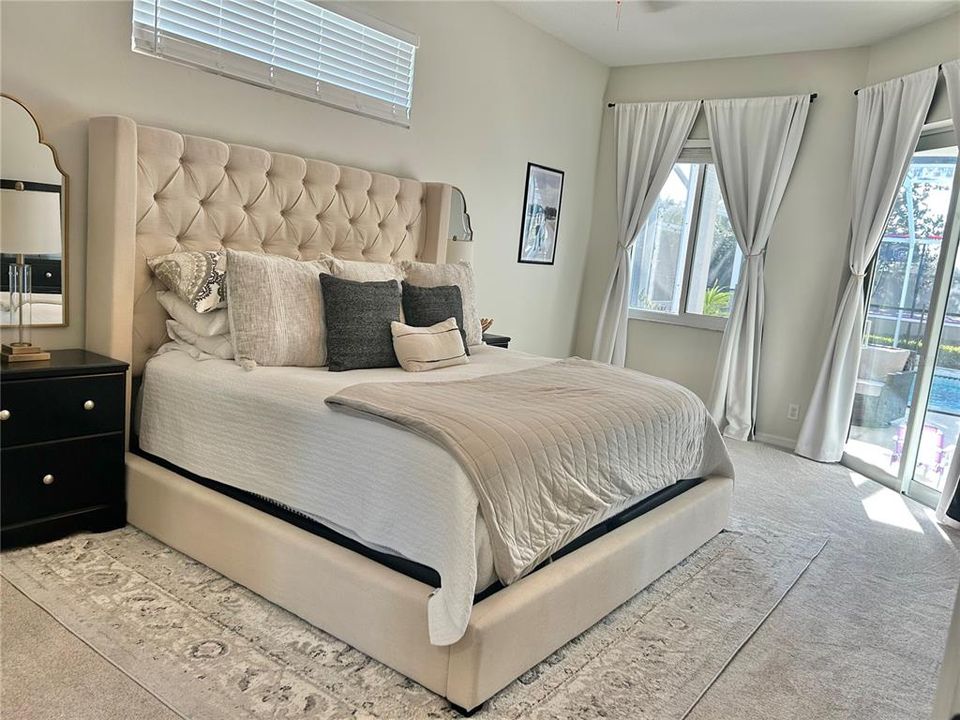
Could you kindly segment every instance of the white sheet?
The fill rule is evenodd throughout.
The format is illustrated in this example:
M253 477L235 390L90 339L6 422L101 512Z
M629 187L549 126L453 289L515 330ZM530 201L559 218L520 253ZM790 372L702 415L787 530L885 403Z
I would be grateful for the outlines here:
M410 381L425 382L474 377L540 366L553 360L504 349L481 346L471 349L471 363L426 373L407 373L397 368L330 373L324 368L260 368L248 373L232 362L215 359L200 362L177 350L164 352L149 360L143 378L139 431L141 448L193 473L269 498L307 514L370 547L405 557L437 570L442 584L430 599L427 613L432 644L453 644L462 636L469 618L474 593L496 580L486 528L480 517L476 492L456 461L438 445L397 426L333 412L323 402L327 396L358 382Z

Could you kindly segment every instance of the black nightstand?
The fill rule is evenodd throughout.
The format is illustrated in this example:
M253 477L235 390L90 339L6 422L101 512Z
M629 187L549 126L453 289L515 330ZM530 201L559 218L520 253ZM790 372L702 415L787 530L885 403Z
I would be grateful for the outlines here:
M511 338L511 337L486 333L483 333L482 338L485 344L496 347L508 348Z
M0 366L0 465L3 471L0 486L0 544L3 548L52 540L80 530L104 531L125 525L124 452L126 363L83 350L54 350L49 361L27 362Z

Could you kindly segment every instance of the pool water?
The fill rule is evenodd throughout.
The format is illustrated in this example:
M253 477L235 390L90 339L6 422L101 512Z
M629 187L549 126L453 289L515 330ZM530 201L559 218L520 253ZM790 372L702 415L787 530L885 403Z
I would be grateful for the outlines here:
M933 381L929 403L929 408L937 412L951 414L960 416L960 377L949 375L936 374Z

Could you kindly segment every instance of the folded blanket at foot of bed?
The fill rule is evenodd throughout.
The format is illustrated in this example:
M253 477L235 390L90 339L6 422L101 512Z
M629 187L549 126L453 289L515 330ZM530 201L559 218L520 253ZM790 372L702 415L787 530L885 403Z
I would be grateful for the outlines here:
M692 392L672 382L633 371L572 357L539 368L464 380L424 383L364 383L351 386L325 399L330 406L396 423L438 443L456 458L475 487L490 535L496 572L505 585L513 582L583 531L615 504L653 492L682 479L717 474L733 477L732 467L721 436L701 401Z

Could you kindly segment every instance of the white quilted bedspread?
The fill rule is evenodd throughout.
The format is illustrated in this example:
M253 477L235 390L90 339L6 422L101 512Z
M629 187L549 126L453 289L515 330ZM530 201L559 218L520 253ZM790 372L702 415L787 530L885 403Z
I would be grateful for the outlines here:
M229 360L196 360L171 346L147 363L140 395L139 438L142 449L199 475L258 494L306 514L372 548L405 557L437 570L442 586L431 595L427 608L430 639L436 645L452 644L462 637L469 620L474 592L495 580L489 531L479 512L477 492L456 458L437 443L395 424L332 410L323 400L347 387L365 382L443 382L542 367L554 361L511 350L483 346L472 348L471 363L427 373L407 373L398 368L329 373L326 368L264 367L248 373ZM633 498L611 509L610 515L639 499Z
M467 380L426 383L366 383L348 387L328 399L326 403L390 420L438 443L454 456L473 482L490 535L497 574L506 585L515 581L596 522L614 506L673 484L677 479L719 473L732 476L730 461L716 427L696 394L672 382L630 370L572 357L537 368Z

